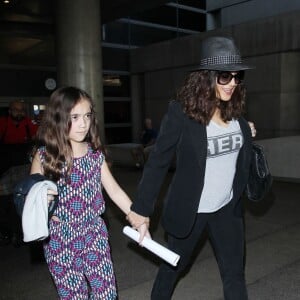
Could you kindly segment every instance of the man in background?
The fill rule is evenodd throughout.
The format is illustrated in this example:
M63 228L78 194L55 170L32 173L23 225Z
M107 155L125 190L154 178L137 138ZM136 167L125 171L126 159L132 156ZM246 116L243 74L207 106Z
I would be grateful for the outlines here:
M11 102L9 106L8 115L0 118L0 139L3 144L24 144L29 142L35 134L37 129L37 125L28 117L26 116L25 103L20 100L16 100Z
M1 169L0 174L7 170L10 166L20 165L28 163L28 154L30 143L36 133L38 126L26 115L25 104L22 100L15 100L10 103L8 112L8 116L4 116L0 118L0 134L1 154Z
M19 176L25 172L29 173L28 167L31 142L36 133L38 127L26 114L25 102L18 100L16 100L11 102L9 106L8 115L0 118L0 246L5 245L11 242L14 246L20 246L22 243L22 234L21 221L15 210L12 194L13 187Z

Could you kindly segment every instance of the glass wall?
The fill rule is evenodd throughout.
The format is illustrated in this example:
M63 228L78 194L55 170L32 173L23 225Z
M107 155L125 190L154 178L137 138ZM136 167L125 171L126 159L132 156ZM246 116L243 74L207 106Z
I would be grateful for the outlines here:
M105 131L107 143L116 143L131 142L132 139L131 134L131 110L130 72L129 65L129 53L131 49L187 35L194 34L206 30L206 0L179 0L169 2L164 5L142 12L135 13L131 15L106 24L102 26L102 47L103 65L104 73L103 77L104 105Z

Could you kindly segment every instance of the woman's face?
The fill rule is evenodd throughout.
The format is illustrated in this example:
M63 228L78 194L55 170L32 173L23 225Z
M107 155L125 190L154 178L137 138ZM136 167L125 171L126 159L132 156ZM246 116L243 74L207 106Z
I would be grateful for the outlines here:
M239 71L241 72L218 72L215 81L216 79L216 94L217 98L223 101L230 101L233 93L238 84L242 82L244 75L244 71Z
M71 125L71 127L69 133L69 138L71 142L81 143L85 138L87 134L89 131L91 123L91 115L92 115L90 103L89 101L83 98L74 106L70 113Z

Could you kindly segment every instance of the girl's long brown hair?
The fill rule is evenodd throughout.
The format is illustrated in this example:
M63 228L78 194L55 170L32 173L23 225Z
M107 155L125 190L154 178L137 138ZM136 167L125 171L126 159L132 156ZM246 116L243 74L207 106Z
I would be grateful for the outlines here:
M92 99L86 92L75 87L62 87L53 92L47 105L39 128L36 137L36 144L33 150L33 154L35 154L40 146L45 146L45 159L43 163L43 167L44 175L50 179L56 181L63 176L68 177L70 171L72 166L73 156L71 144L69 140L69 133L71 126L70 112L78 102L84 99L90 103L92 116L90 128L85 140L86 142L90 143L91 147L94 151L98 150L102 150L99 133L99 129L95 115L94 105Z
M222 101L217 98L216 93L216 81L217 71L202 70L195 72L191 72L187 77L183 85L179 90L176 99L182 104L184 112L191 118L202 124L207 125L212 117L217 107L220 108L221 113L221 117L224 121L228 121L234 118L237 119L242 115L245 103L245 88L243 84L237 85L230 101Z

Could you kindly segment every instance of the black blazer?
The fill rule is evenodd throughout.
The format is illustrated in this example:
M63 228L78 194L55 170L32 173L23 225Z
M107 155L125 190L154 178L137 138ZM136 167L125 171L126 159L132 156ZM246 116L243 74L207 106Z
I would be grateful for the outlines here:
M131 207L132 210L144 216L150 216L153 212L154 207L160 188L174 155L176 154L176 169L165 200L163 216L162 221L164 229L169 233L177 237L184 237L188 235L191 230L195 220L204 183L204 178L207 154L207 139L206 126L199 123L189 118L183 111L180 103L176 101L170 102L168 111L162 121L158 137L155 145L144 168L143 174L137 190L137 196ZM240 199L248 179L251 149L251 131L249 126L244 118L240 118L239 122L244 138L244 143L240 151L237 162L237 167L233 185L233 197L232 201L236 202L232 213L242 216L242 208Z

